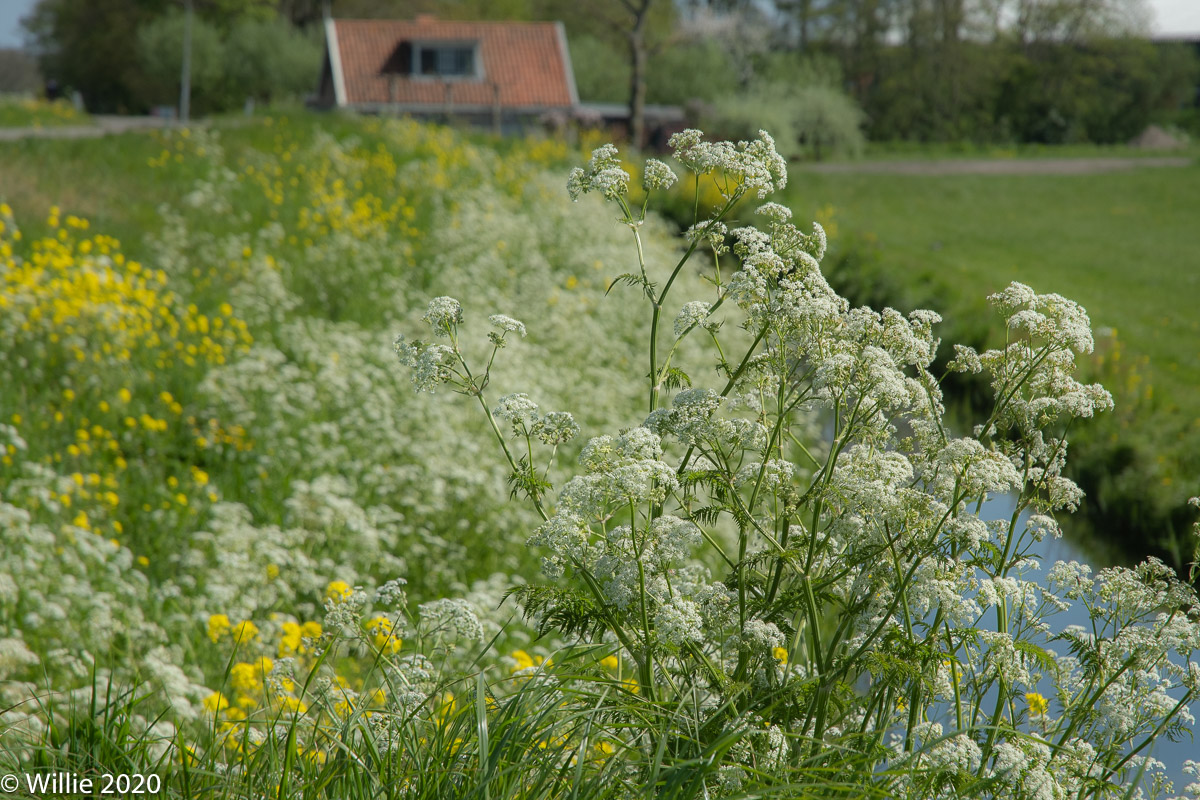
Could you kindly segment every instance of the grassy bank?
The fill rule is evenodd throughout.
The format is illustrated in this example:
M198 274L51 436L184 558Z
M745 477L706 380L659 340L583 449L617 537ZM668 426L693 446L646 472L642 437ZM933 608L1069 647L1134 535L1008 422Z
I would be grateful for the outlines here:
M1190 513L1184 504L1200 475L1200 325L1194 310L1200 295L1200 238L1194 212L1200 205L1200 166L1088 175L983 175L919 176L797 173L788 191L794 206L833 222L839 267L832 270L833 280L861 302L937 308L945 316L944 341L984 340L983 297L1014 280L1073 298L1085 306L1101 335L1091 369L1116 395L1117 409L1073 438L1076 473L1090 495L1083 510L1101 536L1115 540L1135 554L1157 552L1181 566Z
M68 100L47 101L42 99L17 95L0 95L0 128L19 127L52 127L68 125L86 125L90 123L90 116L85 112L77 111Z
M290 114L207 128L154 131L80 142L22 141L0 146L0 639L0 791L45 795L48 774L93 778L139 772L155 779L128 789L173 798L511 798L906 797L1118 794L1160 770L1134 757L1186 728L1173 720L1200 690L1199 672L1129 669L1190 658L1200 640L1192 593L1160 565L1131 571L1055 565L1051 588L1036 585L1037 547L1076 496L1055 444L1066 419L1110 404L1071 375L1091 333L1074 303L1012 289L996 310L1007 320L1046 319L1000 361L984 353L979 369L1015 377L996 398L996 424L973 440L942 419L930 317L849 309L821 275L826 236L769 203L749 229L723 225L734 208L754 208L787 174L770 140L717 146L685 133L675 157L702 169L678 188L670 164L625 165L605 146L582 160L559 140L500 140L410 121ZM1094 644L1042 620L1071 605L1052 593L1060 585L1101 631ZM720 208L693 236L676 237L652 209ZM819 208L847 263L884 249L835 230L838 212ZM978 516L991 497L1016 493L1021 512L995 523ZM834 441L817 442L828 419Z

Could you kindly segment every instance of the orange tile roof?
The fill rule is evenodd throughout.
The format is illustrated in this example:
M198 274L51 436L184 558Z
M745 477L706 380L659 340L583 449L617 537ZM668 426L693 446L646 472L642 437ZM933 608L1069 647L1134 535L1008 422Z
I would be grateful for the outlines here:
M340 58L346 105L398 103L402 105L444 106L448 94L454 106L492 107L496 99L494 86L499 86L499 104L506 109L531 109L568 107L577 102L565 39L557 22L462 22L420 18L416 20L331 20L336 34L336 53ZM384 66L402 42L478 41L483 71L482 79L444 79L383 74Z

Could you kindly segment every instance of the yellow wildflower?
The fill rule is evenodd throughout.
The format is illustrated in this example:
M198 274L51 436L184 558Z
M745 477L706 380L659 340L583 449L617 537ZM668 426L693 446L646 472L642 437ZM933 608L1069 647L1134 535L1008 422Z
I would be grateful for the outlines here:
M455 712L457 708L457 703L454 693L446 691L442 696L439 703L435 717L439 723L445 723Z
M231 628L231 623L229 617L224 614L214 614L209 617L207 625L207 632L208 636L214 643L218 642L221 638L230 632Z
M234 663L230 671L230 683L239 693L248 694L261 690L262 686L259 676L259 672L254 664L246 662Z
M204 699L203 704L206 710L215 713L229 708L229 700L220 692L215 692Z
M232 635L236 643L241 643L248 642L259 635L259 630L255 624L251 621L247 620L240 623L232 629Z
M283 708L289 712L302 714L307 711L307 705L302 701L296 698L289 696L280 697L280 703Z
M282 633L277 654L282 658L294 655L301 650L302 633L300 625L291 621L282 623Z
M340 580L336 580L329 583L325 592L325 597L336 602L343 602L350 599L353 594L353 589L345 582Z
M1030 716L1040 716L1044 715L1048 712L1049 704L1047 699L1039 693L1033 692L1029 692L1024 695L1029 708Z
M368 634L371 638L374 646L387 654L394 654L400 650L403 641L393 634L393 623L387 616L379 615L368 621L365 626Z
M532 656L523 650L516 650L510 656L516 661L516 665L512 668L511 672L518 672L536 666L543 665L544 661L543 657L539 656Z

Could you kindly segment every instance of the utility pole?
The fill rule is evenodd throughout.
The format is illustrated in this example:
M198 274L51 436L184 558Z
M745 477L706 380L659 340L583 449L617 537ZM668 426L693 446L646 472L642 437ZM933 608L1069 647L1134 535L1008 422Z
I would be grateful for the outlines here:
M190 81L193 9L193 0L185 0L185 19L180 96L180 110L179 117L182 123L186 125L189 121L190 111Z

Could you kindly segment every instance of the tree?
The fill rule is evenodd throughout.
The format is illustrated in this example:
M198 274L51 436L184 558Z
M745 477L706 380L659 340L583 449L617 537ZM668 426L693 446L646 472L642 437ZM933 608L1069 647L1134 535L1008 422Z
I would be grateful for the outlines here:
M174 12L141 26L137 33L137 54L143 70L138 82L139 95L150 105L170 103L179 97L181 66L186 20L184 14ZM225 48L220 31L203 17L196 17L191 24L191 61L190 76L192 91L198 108L211 110L222 106L221 89Z
M225 45L226 55L224 66L226 92L232 101L251 96L263 102L285 96L298 96L313 89L320 69L322 49L318 43L281 19L263 21L248 19L239 23L230 33Z
M140 70L136 42L136 31L143 24L162 14L167 8L167 0L40 0L29 16L22 20L32 47L37 52L43 74L81 92L89 110L103 112L130 111L145 108L136 93Z
M675 13L673 4L664 0L573 0L542 0L540 8L543 13L565 12L560 17L571 31L573 25L586 28L602 39L627 48L630 67L630 85L628 101L630 117L630 139L637 147L645 143L645 109L649 59L673 38L675 29Z
M18 49L0 49L0 93L15 93L19 94L39 91L43 88L36 61L25 52Z
M621 3L632 17L632 22L628 31L631 69L629 106L630 110L630 137L635 147L641 147L645 140L645 122L644 111L646 91L646 78L647 56L645 31L649 10L654 0L621 0Z

